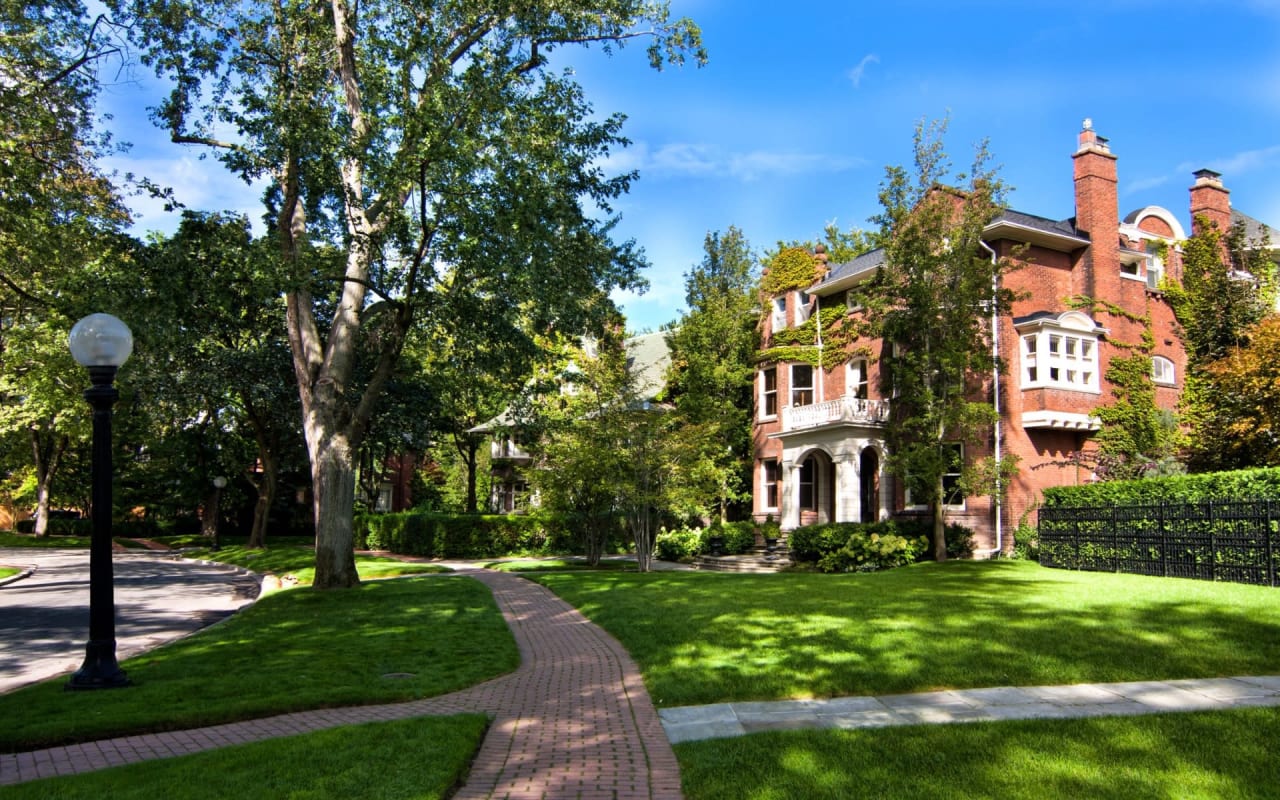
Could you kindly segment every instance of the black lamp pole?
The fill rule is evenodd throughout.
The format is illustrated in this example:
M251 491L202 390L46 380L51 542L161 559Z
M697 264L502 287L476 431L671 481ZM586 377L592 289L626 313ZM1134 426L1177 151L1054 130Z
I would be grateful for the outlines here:
M89 364L88 369L92 386L82 393L93 409L91 478L92 484L92 534L90 552L90 627L85 659L79 670L74 673L66 685L67 690L80 690L124 687L131 683L118 664L116 654L115 621L111 526L112 522L112 408L118 398L118 392L113 384L118 365Z

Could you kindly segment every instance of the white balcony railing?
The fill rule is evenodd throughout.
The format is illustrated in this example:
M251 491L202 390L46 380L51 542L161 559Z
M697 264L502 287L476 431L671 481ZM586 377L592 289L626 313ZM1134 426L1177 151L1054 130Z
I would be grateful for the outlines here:
M491 440L490 445L490 451L491 459L496 460L528 460L532 458L529 453L508 439Z
M782 408L782 431L791 431L809 429L841 424L882 425L887 421L889 413L889 402L882 400L872 400L843 397L838 399L810 405L787 407Z

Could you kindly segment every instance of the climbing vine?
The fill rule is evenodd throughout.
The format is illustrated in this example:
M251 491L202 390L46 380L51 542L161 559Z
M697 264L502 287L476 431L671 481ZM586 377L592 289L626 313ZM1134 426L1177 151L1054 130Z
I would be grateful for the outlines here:
M761 289L765 295L774 296L793 289L802 289L812 285L817 278L817 262L813 255L803 248L792 247L781 250L772 260L767 270L761 279Z
M799 362L830 371L855 356L869 357L873 354L869 345L853 346L860 336L858 320L850 316L844 303L835 303L816 312L802 325L773 332L773 346L763 350L757 357L758 363ZM819 330L821 334L821 348L819 344Z
M1108 479L1125 479L1141 477L1151 472L1167 470L1180 443L1180 434L1175 414L1156 405L1156 389L1152 374L1152 354L1155 348L1155 338L1150 317L1133 313L1111 303L1078 296L1070 299L1068 304L1077 309L1104 313L1142 325L1140 341L1135 343L1112 340L1111 345L1128 353L1110 358L1106 373L1115 401L1110 405L1097 407L1094 412L1103 426L1096 439L1103 457L1098 470L1099 476Z

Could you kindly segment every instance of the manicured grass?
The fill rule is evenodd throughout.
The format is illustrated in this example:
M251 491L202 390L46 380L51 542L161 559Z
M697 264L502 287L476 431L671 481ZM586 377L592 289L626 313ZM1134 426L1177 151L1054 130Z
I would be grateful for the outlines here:
M510 671L519 664L518 650L488 590L477 581L461 577L442 576L367 583L350 590L320 592L302 588L272 594L221 624L121 664L136 685L104 692L65 692L63 678L0 695L0 751L9 752L142 731L188 728L303 709L403 701L447 693Z
M20 569L8 567L0 567L0 581L10 577L11 577L20 573Z
M1030 562L966 562L922 565L863 575L727 575L675 572L645 574L585 573L533 575L533 579L547 585L617 637L639 664L655 704L673 706L731 701L879 694L958 688L1272 674L1280 667L1280 595L1275 588L1046 569Z
M1280 798L1273 747L1280 736L1280 708L1262 708L1231 711L1110 718L982 723L843 731L780 732L676 745L687 800L848 800L852 798L990 798L1040 800L1048 798Z
M52 535L41 537L13 532L0 532L0 547L66 548L86 548L90 546L90 537L84 536L70 536Z
M485 564L485 568L499 571L520 573L535 572L594 571L637 571L635 561L615 559L603 559L593 568L582 558L546 558L544 559L524 559L497 561Z
M205 549L191 549L182 551L184 556L240 566L258 573L271 573L295 578L301 584L310 584L314 578L315 553L312 548L300 545L269 546L264 549L249 549L242 546L223 546L217 551ZM447 568L438 565L406 562L387 557L356 555L357 572L362 579L395 577L404 575L449 572Z
M376 798L380 800L418 800L448 797L450 790L462 780L483 736L487 719L481 715L462 715L353 726L223 749L172 759L143 763L71 777L49 779L0 789L0 796L14 800L156 800L221 800L225 798Z

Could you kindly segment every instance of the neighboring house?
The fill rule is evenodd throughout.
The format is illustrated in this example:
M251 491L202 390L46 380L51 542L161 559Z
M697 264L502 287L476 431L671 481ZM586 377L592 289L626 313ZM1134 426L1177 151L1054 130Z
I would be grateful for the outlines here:
M1004 370L997 383L987 375L981 391L998 407L1000 422L981 445L955 443L963 460L1017 455L1021 467L1004 503L997 508L990 498L951 495L946 518L974 529L979 556L1012 549L1012 528L1031 516L1045 487L1088 482L1093 476L1073 456L1089 448L1100 424L1093 410L1114 401L1106 375L1110 361L1141 342L1147 319L1154 334L1153 375L1159 407L1175 409L1183 386L1186 358L1171 309L1159 289L1161 276L1181 277L1183 226L1170 211L1150 205L1121 218L1118 205L1116 157L1087 120L1074 155L1075 217L1060 221L1007 209L987 226L983 242L995 253L1021 265L1003 278L1003 285L1017 294L1012 314L996 320L996 342ZM756 378L754 516L777 520L785 530L818 521L869 521L928 513L899 488L885 468L884 426L892 400L881 396L877 358L882 343L876 342L835 369L825 370L802 363L762 363ZM883 253L875 251L830 268L812 287L768 298L762 346L769 349L775 331L800 325L819 309L846 303L847 290L872 277L883 263ZM1201 215L1226 230L1235 217L1219 174L1201 169L1189 193L1192 220ZM1093 298L1094 306L1077 311L1079 298ZM953 486L959 472L943 483Z
M470 433L490 436L491 489L489 507L494 513L517 513L537 504L535 498L530 497L527 473L533 461L513 414L510 409L492 420L470 429ZM637 394L647 401L657 400L664 391L667 371L670 365L670 354L665 331L628 338L624 344L627 349L627 368L633 372ZM593 343L587 340L582 347L588 357L592 356ZM566 383L561 391L572 391L572 383ZM565 372L571 372L576 368L571 363Z

